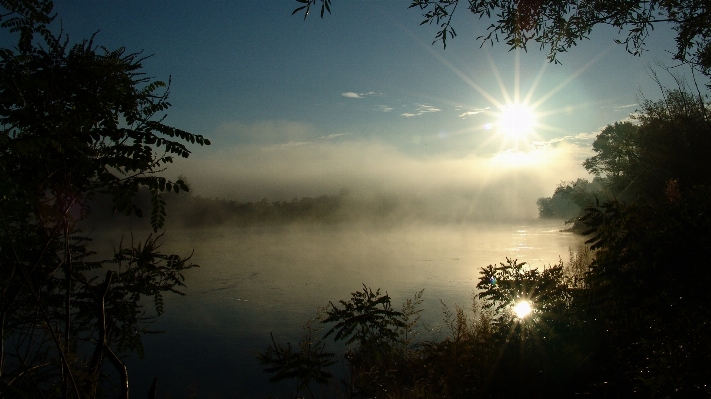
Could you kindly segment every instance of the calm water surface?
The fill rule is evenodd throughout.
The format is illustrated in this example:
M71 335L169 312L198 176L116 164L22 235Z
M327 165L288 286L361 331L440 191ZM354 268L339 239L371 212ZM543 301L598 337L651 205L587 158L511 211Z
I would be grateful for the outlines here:
M573 234L558 231L565 227L559 220L534 220L514 224L418 225L393 228L357 228L345 226L287 226L168 231L164 250L185 254L194 249L193 261L202 267L187 272L187 297L172 296L166 300L166 312L153 327L167 331L163 334L146 337L146 359L128 359L133 396L143 397L153 377L159 377L159 397L169 390L172 398L181 398L193 390L197 397L236 398L263 398L271 394L282 395L286 386L270 385L255 357L255 352L265 350L270 341L269 333L273 332L278 342L298 342L304 321L314 316L316 307L347 298L363 284L389 292L396 308L419 289L424 289L425 320L435 324L441 313L440 299L449 305L469 306L481 267L514 258L539 267L568 259L569 249L576 249L583 240Z

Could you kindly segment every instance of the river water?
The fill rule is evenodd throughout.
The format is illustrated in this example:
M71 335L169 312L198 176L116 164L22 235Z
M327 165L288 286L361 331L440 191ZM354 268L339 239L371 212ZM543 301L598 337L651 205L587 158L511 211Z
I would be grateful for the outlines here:
M165 312L152 327L167 332L145 337L146 357L142 360L128 359L132 396L143 398L153 377L159 377L158 396L163 397L168 390L171 398L194 397L225 398L263 398L272 395L282 396L293 384L270 385L254 354L267 349L271 331L278 342L298 342L304 321L315 315L316 308L341 299L349 299L351 292L362 289L362 284L388 292L396 309L417 291L424 289L424 320L435 324L441 313L440 300L452 307L456 304L468 308L482 267L514 258L537 268L558 263L560 258L567 261L570 249L576 250L582 242L580 237L560 230L565 227L560 220L531 220L517 223L444 225L414 225L391 227L374 227L339 225L281 226L168 231L163 249L181 254L196 250L192 260L201 267L187 271L187 297L172 296L166 298Z

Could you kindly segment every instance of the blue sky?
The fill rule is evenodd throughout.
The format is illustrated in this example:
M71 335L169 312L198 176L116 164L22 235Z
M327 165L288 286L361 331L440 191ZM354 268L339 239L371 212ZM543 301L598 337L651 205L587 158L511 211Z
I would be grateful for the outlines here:
M445 192L465 201L477 196L492 199L496 190L511 190L517 204L530 203L523 214L535 213L535 198L552 193L557 182L586 176L579 162L589 155L593 136L606 125L626 118L642 97L659 99L661 92L649 75L648 66L660 61L672 67L673 35L663 28L653 31L643 57L627 55L624 46L614 44L615 32L604 28L592 33L591 39L559 57L563 65L547 64L544 53L534 46L527 52L509 52L505 44L481 47L476 37L484 33L488 22L479 20L462 9L453 21L458 35L444 50L440 43L431 44L437 29L418 25L422 19L417 9L408 9L409 1L333 1L332 14L321 20L315 12L305 22L302 16L291 16L295 1L271 1L59 0L54 4L66 33L75 41L97 32L96 43L112 49L121 46L153 56L144 62L146 73L160 79L173 78L167 123L210 138L214 145L196 150L187 162L179 162L165 173L169 175L186 174L197 194L251 200L266 196L273 200L336 193L343 188L356 192L394 192L421 196ZM518 87L521 99L530 94L531 103L537 103L538 125L534 133L516 144L484 126L495 121L496 103L514 97ZM657 69L667 84L666 72Z

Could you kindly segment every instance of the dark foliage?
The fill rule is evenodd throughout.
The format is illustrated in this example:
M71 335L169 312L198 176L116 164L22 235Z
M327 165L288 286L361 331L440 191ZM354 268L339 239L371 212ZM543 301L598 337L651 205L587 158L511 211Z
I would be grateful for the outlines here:
M602 178L601 183L618 198L629 202L640 200L661 202L668 181L675 180L681 190L685 190L697 185L711 185L711 169L704 160L708 149L711 148L711 122L707 103L701 98L681 89L676 90L663 90L664 98L659 101L645 101L638 115L634 116L638 124L627 122L607 126L598 136L593 144L593 149L597 154L583 162L584 167L591 173Z
M708 379L711 350L708 325L711 321L711 315L706 304L711 298L706 288L711 281L711 272L707 257L711 244L710 192L707 187L699 186L684 192L677 192L664 204L639 203L632 205L610 202L589 209L588 218L593 236L589 241L593 247L598 248L588 279L590 307L610 352L609 367L615 371L615 382L619 391L637 392L646 397L699 397L711 395Z
M314 396L309 383L327 384L334 375L327 369L336 363L333 359L336 354L324 351L325 343L320 338L316 337L313 329L307 327L307 332L299 344L299 352L294 352L290 343L285 346L277 344L272 335L272 346L268 347L267 351L258 355L259 363L269 366L263 371L274 374L269 378L269 382L277 382L290 379L296 379L298 383L296 391L307 390L313 398Z
M350 301L339 301L343 308L336 307L332 302L326 316L324 323L334 322L337 324L325 334L325 338L335 332L334 340L346 340L347 345L357 342L361 345L373 345L377 347L384 343L394 341L397 337L397 329L405 326L400 320L401 313L391 309L390 298L387 294L380 296L380 289L375 292L364 285L363 290L354 292Z
M117 247L111 257L91 251L92 239L79 231L77 225L90 215L90 201L101 193L110 197L114 211L142 216L143 210L132 200L141 187L151 192L150 221L155 232L163 226L166 214L161 193L188 190L183 181L172 182L158 175L173 156L187 157L190 153L184 143L207 145L208 139L165 125L161 113L168 108L168 84L145 77L142 71L143 58L122 48L112 51L95 45L93 39L71 44L68 38L50 30L54 18L52 1L1 1L2 29L19 35L17 47L0 49L0 331L3 346L0 361L0 397L103 397L112 389L103 366L108 363L118 373L120 397L128 397L128 372L120 356L131 351L143 355L141 335L151 332L145 323L163 312L163 293L178 293L184 282L183 271L192 267L189 258L160 253L160 235ZM152 309L146 309L145 297L153 299Z

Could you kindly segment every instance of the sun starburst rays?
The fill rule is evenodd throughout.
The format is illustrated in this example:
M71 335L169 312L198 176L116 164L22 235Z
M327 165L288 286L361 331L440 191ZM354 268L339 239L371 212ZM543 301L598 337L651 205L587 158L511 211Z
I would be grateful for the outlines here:
M509 61L495 60L486 49L483 54L489 65L489 72L481 71L481 64L471 65L471 72L466 72L456 66L442 53L437 51L428 43L417 40L423 49L454 74L475 93L476 103L457 101L448 101L460 112L459 117L474 122L468 126L462 126L447 131L448 138L469 136L470 149L471 153L491 155L493 164L500 168L501 159L505 158L512 162L507 166L516 168L544 163L546 159L539 154L541 150L558 141L552 138L574 134L569 127L556 124L555 119L566 114L568 119L571 113L580 111L589 107L588 103L568 103L564 105L551 105L561 102L557 96L587 70L602 59L611 48L606 49L592 56L586 64L575 70L563 79L557 79L549 74L552 65L547 60L541 60L540 67L532 70L530 64L521 51L512 52L513 57ZM510 108L523 109L523 122L503 121L504 117L509 114ZM511 73L505 68L499 68L506 61L513 67ZM496 154L507 156L496 158ZM513 124L514 128L508 128Z
M535 73L525 89L521 72L521 52L515 52L513 61L514 73L510 79L505 79L491 56L487 53L487 59L491 69L491 76L496 85L496 90L488 89L438 54L437 58L476 92L488 104L475 106L462 104L459 108L475 110L472 114L477 114L476 119L479 123L471 127L470 132L482 135L477 139L476 152L492 152L485 150L496 144L495 153L513 151L524 154L537 148L551 135L570 134L569 129L551 124L550 118L560 114L569 113L582 107L573 105L556 108L547 107L553 97L604 56L605 51L591 58L588 63L563 80L547 89L543 89L544 78L550 64L545 60Z

